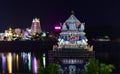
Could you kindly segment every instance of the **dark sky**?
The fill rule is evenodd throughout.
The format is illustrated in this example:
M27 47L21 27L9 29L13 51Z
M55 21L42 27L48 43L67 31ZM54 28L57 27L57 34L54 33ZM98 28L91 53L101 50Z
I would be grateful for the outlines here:
M23 28L30 27L31 25L32 19L36 17L40 18L41 22L42 29L46 31L48 30L52 30L52 27L59 24L61 22L63 23L70 15L72 10L74 10L76 16L81 22L85 22L87 27L102 26L119 26L120 24L120 1L118 0L0 0L0 31L4 31L3 30L8 28L9 27L14 27L12 28L18 27Z

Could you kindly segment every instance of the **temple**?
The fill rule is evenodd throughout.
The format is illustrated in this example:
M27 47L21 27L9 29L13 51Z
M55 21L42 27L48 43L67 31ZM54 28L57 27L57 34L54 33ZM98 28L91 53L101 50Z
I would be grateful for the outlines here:
M40 23L40 20L38 18L34 18L36 19L33 19L31 27L31 35L35 35L36 33L40 34L42 31Z
M94 50L92 49L94 48L89 46L87 40L88 42L88 40L85 35L86 33L84 31L85 27L85 23L81 23L73 14L63 23L62 27L62 31L61 29L62 33L61 31L60 36L58 40L59 40L58 44L58 48L71 48L82 49L86 49L90 51Z
M84 70L85 72L85 67L88 62L89 62L88 59L90 58L94 58L95 56L93 55L95 55L93 50L93 46L91 46L88 44L88 40L85 35L87 34L84 32L85 28L85 23L81 23L75 16L73 13L67 20L63 23L61 31L59 35L58 42L58 44L53 46L53 50L51 52L50 50L48 54L49 59L49 63L55 63L59 64L60 68L60 74L83 74Z

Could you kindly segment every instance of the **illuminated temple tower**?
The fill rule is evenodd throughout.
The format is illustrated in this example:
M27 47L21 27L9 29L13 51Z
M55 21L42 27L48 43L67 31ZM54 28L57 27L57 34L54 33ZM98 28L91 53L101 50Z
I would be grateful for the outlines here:
M63 23L61 32L59 36L58 43L58 45L54 45L52 51L49 51L49 63L54 62L54 63L58 63L60 66L60 74L82 74L82 72L84 72L86 64L88 63L88 59L90 58L94 58L94 55L93 46L88 45L88 39L86 37L86 33L84 31L85 27L85 23L81 23L74 15L73 13L67 20Z
M31 27L31 35L35 35L36 33L40 34L42 31L40 23L40 20L38 18L34 18L36 19L33 19Z
M84 49L89 49L91 52L92 48L91 46L91 49L87 42L88 40L85 35L84 29L85 29L84 25L85 27L85 23L82 23L72 14L64 23L62 26L62 32L60 34L58 45L59 45L58 48L69 48Z

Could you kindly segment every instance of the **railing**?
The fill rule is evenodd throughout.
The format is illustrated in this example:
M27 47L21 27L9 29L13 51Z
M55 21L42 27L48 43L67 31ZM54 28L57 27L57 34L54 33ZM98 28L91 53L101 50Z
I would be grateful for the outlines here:
M54 57L77 57L75 58L79 57L83 58L81 57L85 58L84 57L90 58L94 58L95 56L95 52L93 51L88 51L77 49L76 50L72 49L64 49L66 50L62 49L61 50L57 50L52 52L52 51L48 53L53 53L54 55Z

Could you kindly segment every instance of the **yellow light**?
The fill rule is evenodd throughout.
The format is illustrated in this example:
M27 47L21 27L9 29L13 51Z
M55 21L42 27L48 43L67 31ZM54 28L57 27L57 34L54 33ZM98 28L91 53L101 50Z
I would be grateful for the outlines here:
M16 65L18 71L19 68L19 58L17 53L16 58Z
M7 61L8 69L8 73L12 73L12 57L11 53L8 53L7 56Z

